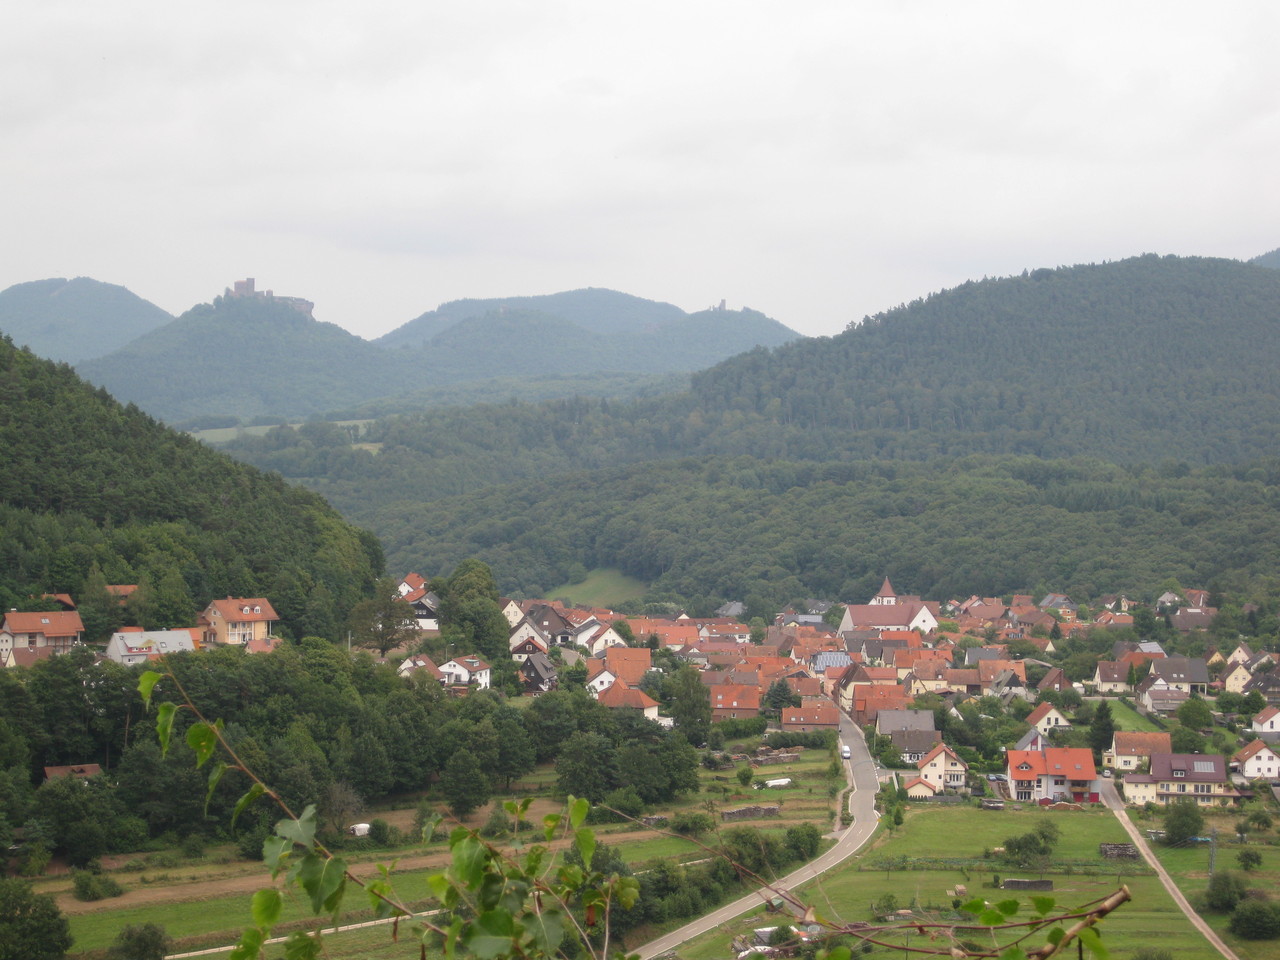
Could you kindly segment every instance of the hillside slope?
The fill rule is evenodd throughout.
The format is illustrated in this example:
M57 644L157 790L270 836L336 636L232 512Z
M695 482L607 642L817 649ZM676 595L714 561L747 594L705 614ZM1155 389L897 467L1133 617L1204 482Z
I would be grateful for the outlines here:
M422 375L412 360L377 348L334 324L318 322L282 303L220 296L214 303L197 305L173 322L103 358L79 364L78 370L85 378L106 388L113 395L171 423L205 414L229 414L245 419L262 416L297 418L385 396L402 384L417 384Z
M0 292L0 332L9 336L16 345L29 347L37 356L73 364L107 354L135 339L172 321L172 315L122 287L81 277L70 280L59 278L17 284Z
M292 632L334 636L352 604L365 595L382 566L381 550L372 536L349 526L320 497L237 462L163 426L80 380L68 367L40 359L0 337L0 447L6 451L6 469L0 472L0 598L8 606L44 592L79 592L95 563L110 583L139 583L145 580L169 597L171 611L225 596L268 596Z

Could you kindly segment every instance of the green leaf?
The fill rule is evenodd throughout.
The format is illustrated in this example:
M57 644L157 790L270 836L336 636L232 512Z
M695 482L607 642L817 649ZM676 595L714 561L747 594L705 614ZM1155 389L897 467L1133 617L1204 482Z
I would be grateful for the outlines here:
M987 926L997 926L1003 924L1006 918L1005 915L998 910L992 909L985 909L978 916L978 922Z
M850 960L851 956L850 948L846 946L839 946L826 953L826 960Z
M302 931L294 931L286 940L284 953L286 960L314 960L321 956L323 945L319 931L312 934Z
M959 908L966 912L976 915L982 912L986 908L985 900L980 897L969 900Z
M468 926L463 934L462 942L469 952L482 960L489 960L510 953L516 936L516 925L510 913L502 910L495 910L482 913Z
M1009 946L1000 954L1000 960L1025 960L1025 955L1019 947L1015 946Z
M484 867L487 861L486 851L482 844L473 837L468 836L453 847L453 858L455 870L461 882L470 887L476 887L481 881Z
M313 913L318 914L322 912L336 913L345 890L345 862L337 858L327 858L311 852L301 861L297 870L297 880L310 897Z
M576 831L575 838L575 844L582 858L583 864L589 871L596 847L596 840L594 832L588 828L581 828Z
M157 734L162 750L162 757L166 756L170 746L170 741L177 707L175 703L167 702L159 705L157 712Z
M283 899L279 891L274 888L265 888L257 891L254 895L251 902L251 914L256 925L264 930L268 930L276 924L281 916L283 905Z
M543 817L544 833L545 840L549 842L553 839L557 829L561 821L561 814L550 814Z
M215 728L206 722L201 721L193 724L188 730L186 736L186 741L196 755L196 765L199 769L209 760L217 749L218 739Z
M1065 929L1059 926L1050 929L1047 935L1047 939L1049 943L1056 946L1062 940L1065 935Z
M436 812L430 816L423 824L421 835L421 839L424 844L430 842L434 835L436 828L442 821L442 816Z
M204 806L204 812L207 817L209 804L211 801L212 795L222 778L226 770L226 764L222 762L218 762L211 768L208 779L208 786Z
M266 793L265 787L259 782L255 781L250 787L248 791L239 799L235 806L231 820L231 827L234 829L236 822L243 811L256 799Z
M245 928L239 941L229 955L229 960L257 960L267 935L257 928Z
M1103 943L1100 935L1095 927L1085 927L1078 935L1079 939L1097 960L1109 960L1109 953Z
M573 829L578 829L585 820L590 808L589 801L584 798L578 798L571 801L569 810L570 824Z
M292 843L284 838L269 835L263 842L263 855L264 863L271 869L273 877L277 875L282 866L282 862L292 850Z
M559 910L548 908L527 919L527 929L542 952L548 956L556 955L564 936L565 925L563 915Z
M1010 917L1016 915L1020 907L1018 899L1010 899L996 903L995 908L1006 917Z
M309 849L313 846L316 826L315 821L316 808L314 804L309 804L304 810L303 814L296 819L283 819L276 824L275 831L277 835Z
M1053 910L1056 905L1056 899L1052 897L1044 897L1034 896L1029 899L1039 916L1047 916Z
M151 704L152 692L157 682L162 678L162 674L154 671L146 671L141 674L138 681L137 688L149 712Z

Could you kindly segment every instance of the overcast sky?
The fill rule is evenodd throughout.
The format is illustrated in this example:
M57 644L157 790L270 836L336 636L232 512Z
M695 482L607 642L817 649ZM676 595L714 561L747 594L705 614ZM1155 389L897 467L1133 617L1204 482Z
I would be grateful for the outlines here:
M10 8L0 35L1 284L80 275L123 285L176 315L241 278L316 302L315 316L373 338L448 300L606 287L695 310L720 302L757 309L806 334L833 334L863 316L968 279L1153 252L1247 258L1280 246L1280 5L1270 1L1067 3L649 0L643 4L569 0L476 0L448 3L223 0L217 3L40 1Z

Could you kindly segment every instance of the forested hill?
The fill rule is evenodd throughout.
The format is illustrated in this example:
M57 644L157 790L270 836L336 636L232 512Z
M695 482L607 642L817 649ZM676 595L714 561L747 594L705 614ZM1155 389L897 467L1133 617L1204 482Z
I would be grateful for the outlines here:
M59 278L17 284L0 292L0 334L8 335L18 346L27 346L39 356L63 362L74 363L108 354L135 338L173 321L171 315L123 287L82 277L69 280Z
M69 367L42 360L0 337L0 449L5 450L5 469L0 472L0 600L7 608L28 603L32 594L67 592L78 597L96 568L101 583L139 583L151 597L156 627L193 624L197 606L223 596L268 596L292 633L335 636L351 605L366 594L382 568L382 552L373 536L348 525L321 498L233 460L159 424L133 407L127 408L80 380Z
M418 377L413 361L380 349L333 324L317 322L281 302L221 296L212 304L197 305L173 322L107 356L78 365L80 374L122 401L135 403L146 411L171 423L208 414L224 414L246 419L266 415L284 418L302 417L355 404L388 394L395 385Z
M383 336L374 342L384 346L397 348L418 346L447 329L469 319L496 313L535 313L558 318L591 333L602 334L633 333L678 320L686 315L683 310L671 304L649 300L610 290L589 288L547 295L488 299L464 299L445 303Z
M1019 277L969 283L870 318L829 341L799 343L733 358L692 378L697 408L703 415L739 411L786 429L772 431L796 453L814 457L823 450L907 457L987 451L1057 456L1088 454L1123 462L1153 461L1166 456L1196 462L1238 461L1275 448L1280 436L1280 391L1275 390L1275 371L1280 360L1280 274L1234 260L1145 256L1113 263L1034 271Z
M439 316L426 315L377 345L297 312L284 302L226 296L193 308L178 319L108 355L79 364L79 372L117 397L173 424L229 417L242 422L298 419L339 412L349 417L367 408L413 409L436 401L446 385L493 381L493 390L508 396L573 396L580 383L585 392L618 397L645 391L645 376L654 380L699 369L756 346L781 344L798 336L781 324L753 311L710 310L688 316L677 308L606 291L580 291L574 294L495 301L459 301L470 306L447 305ZM617 385L611 389L608 372L617 372Z

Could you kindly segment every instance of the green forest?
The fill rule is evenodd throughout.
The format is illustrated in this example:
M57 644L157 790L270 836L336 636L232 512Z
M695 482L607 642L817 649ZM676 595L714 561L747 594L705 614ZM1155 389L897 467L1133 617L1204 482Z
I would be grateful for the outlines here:
M193 622L197 611L212 598L226 596L270 596L288 634L337 637L352 605L368 593L383 567L382 549L374 536L350 526L320 497L206 447L82 382L69 367L40 359L0 337L0 447L6 451L6 469L0 473L0 603L29 609L42 593L65 592L79 597L89 583L139 584L163 598L169 626Z
M849 600L872 593L886 573L901 590L930 596L1051 588L1089 596L1126 590L1143 596L1167 578L1254 584L1274 569L1276 454L1280 414L1274 371L1280 363L1280 273L1236 261L1145 256L1119 262L1030 272L1022 276L970 283L867 319L838 336L752 351L694 375L687 392L631 401L581 397L536 403L510 402L384 416L352 433L329 424L311 423L233 442L230 452L322 493L349 518L379 534L393 569L435 574L473 554L490 562L504 590L535 595L598 565L616 567L651 584L652 596L691 604L759 595L779 604L806 595Z
M534 398L571 395L577 392L614 397L636 395L648 379L690 373L757 345L774 346L796 338L794 331L754 310L709 310L694 314L609 291L584 290L550 296L499 301L460 301L413 321L378 342L368 342L334 324L318 322L282 302L224 295L192 308L176 320L105 355L78 364L81 375L170 424L219 417L243 422L349 414L400 397L399 408L432 402L449 384L475 395L477 381L485 381L483 396Z

